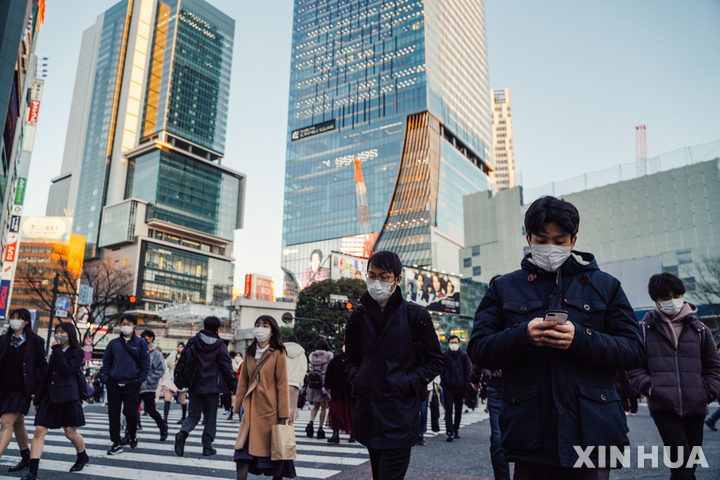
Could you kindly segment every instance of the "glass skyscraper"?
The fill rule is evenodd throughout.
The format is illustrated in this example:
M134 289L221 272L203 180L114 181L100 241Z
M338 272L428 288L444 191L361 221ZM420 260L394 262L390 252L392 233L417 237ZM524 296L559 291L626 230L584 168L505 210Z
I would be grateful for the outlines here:
M89 257L128 265L135 273L135 289L147 314L168 303L183 302L221 304L231 298L233 282L232 242L234 229L241 228L245 176L222 165L225 143L235 21L203 0L122 0L99 17L95 25L84 31L61 175L53 180L48 203L47 215L68 214L74 217L73 232L86 236Z
M495 188L488 175L493 169L490 105L483 0L295 0L286 166L282 262L284 269L299 278L317 249L324 261L331 250L340 251L353 237L364 233L358 218L353 159L360 158L366 187L371 231L377 235L375 250L388 249L398 253L406 265L426 266L440 270L459 272L459 249L463 247L462 196Z

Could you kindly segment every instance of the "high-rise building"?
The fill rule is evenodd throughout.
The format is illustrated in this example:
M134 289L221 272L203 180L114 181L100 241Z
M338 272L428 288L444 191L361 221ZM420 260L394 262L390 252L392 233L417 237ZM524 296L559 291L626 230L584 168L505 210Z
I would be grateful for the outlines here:
M512 118L510 94L509 89L497 89L493 91L493 105L492 114L493 122L492 126L493 134L493 142L495 165L495 171L491 174L495 180L496 192L505 189L515 187L516 181L513 140Z
M161 306L178 301L196 303L219 304L232 298L233 276L232 246L234 230L242 226L245 176L223 165L235 21L203 0L122 0L99 16L95 24L84 32L82 41L61 173L53 181L47 207L48 214L73 216L73 232L87 238L86 256L116 261L135 271L135 292L140 300L139 311L150 314Z
M365 2L295 0L287 147L282 263L284 270L297 278L323 279L330 251L358 243L354 237L365 234L361 221L367 215L376 250L387 249L397 252L405 264L458 272L458 250L464 246L462 196L494 188L489 175L493 168L491 148L491 119L486 48L484 8L483 0L369 0ZM353 158L359 158L367 192L367 209L357 206Z

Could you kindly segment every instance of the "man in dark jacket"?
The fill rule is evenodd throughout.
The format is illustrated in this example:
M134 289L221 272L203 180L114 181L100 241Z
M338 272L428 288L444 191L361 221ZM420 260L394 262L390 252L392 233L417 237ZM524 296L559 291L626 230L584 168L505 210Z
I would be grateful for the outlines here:
M101 374L107 387L107 397L110 434L112 445L106 454L111 455L122 453L123 445L120 433L120 416L121 410L127 421L128 444L134 449L138 442L136 434L141 385L147 378L150 368L150 361L146 341L135 335L135 328L138 319L133 315L127 314L122 317L120 324L121 328L121 335L109 342L104 354Z
M369 449L373 479L392 480L404 478L410 459L411 449L418 441L418 421L421 401L427 394L426 385L442 372L444 364L437 336L429 314L426 309L414 305L410 306L403 298L400 289L402 263L395 253L384 251L374 254L368 261L367 282L368 292L360 298L361 306L354 310L348 321L346 335L347 370L353 393L357 398L353 431L354 437Z
M473 332L468 348L472 362L488 369L502 369L503 387L503 405L499 419L508 460L515 462L514 479L609 478L609 469L572 469L580 457L576 448L605 446L608 458L612 445L621 448L628 443L626 419L614 386L615 370L639 367L645 356L637 320L618 280L600 270L592 254L573 251L579 227L579 214L573 204L551 197L541 197L530 206L525 217L525 226L531 251L522 261L521 269L498 278L489 288L476 313ZM549 310L568 311L568 322L544 321L544 313ZM589 457L597 467L598 448L592 448Z
M203 414L204 418L204 427L202 436L203 456L211 456L217 452L212 446L216 431L216 423L220 389L219 384L221 375L224 381L230 388L232 394L236 391L237 383L229 353L224 343L219 337L220 320L216 317L207 317L204 321L204 329L189 340L183 351L182 355L194 354L195 358L194 370L197 372L196 381L189 387L190 401L188 416L183 423L180 431L175 435L175 451L178 456L183 456L185 443L189 434L196 426Z
M443 352L445 368L441 375L441 384L443 391L443 401L445 410L446 438L448 442L459 439L459 429L461 421L463 402L466 390L471 388L470 378L472 367L470 360L467 354L461 350L459 337L452 335L448 339L448 350ZM455 411L454 422L453 419L453 407Z
M667 272L654 275L650 278L648 289L651 299L656 302L656 309L647 313L641 325L647 351L647 360L639 367L628 372L628 377L633 387L647 397L648 407L665 446L670 448L670 461L676 462L680 455L678 447L682 448L683 462L678 468L672 468L671 479L694 478L695 465L687 468L692 448L702 446L703 430L703 421L708 412L707 404L717 398L720 391L720 360L710 329L699 320L696 306L683 301L685 286L680 278Z

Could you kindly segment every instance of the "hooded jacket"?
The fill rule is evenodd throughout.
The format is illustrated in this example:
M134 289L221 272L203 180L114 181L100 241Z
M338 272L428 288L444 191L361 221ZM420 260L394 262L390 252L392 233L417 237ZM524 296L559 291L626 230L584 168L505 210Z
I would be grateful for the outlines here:
M710 329L699 320L695 306L687 303L692 307L689 314L672 321L682 321L683 327L675 345L666 328L661 324L663 321L657 311L648 312L642 321L648 358L639 368L628 371L628 377L632 386L647 397L649 411L674 413L681 416L692 415L706 415L708 411L707 404L717 398L720 390L720 359Z
M226 389L220 387L220 376L232 393L237 388L237 381L232 368L232 362L227 349L217 333L203 329L196 335L189 340L185 348L195 347L197 362L195 367L199 373L196 383L190 388L191 394L217 394Z
M141 393L153 391L152 392L157 390L158 385L166 370L165 360L162 354L154 348L153 348L148 351L150 359L150 368L147 379L142 383L140 391Z
M502 276L490 285L476 312L473 331L468 347L472 362L488 369L502 369L503 403L499 415L501 442L507 453L508 460L558 466L572 467L579 457L573 446L606 446L609 453L611 445L621 448L628 443L626 418L615 387L615 371L636 368L643 362L645 353L638 323L618 280L599 269L593 255L574 251L556 273L544 272L530 261L530 254L523 259L520 270ZM526 338L526 329L531 319L542 318L546 310L566 310L574 327L574 337L568 350L532 346ZM597 448L589 456L597 462Z
M327 369L328 365L333 357L332 352L321 350L317 350L312 352L309 357L310 371L313 371L321 373L324 382Z
M288 382L289 386L293 386L299 389L302 387L307 370L308 365L308 361L306 357L304 348L295 342L286 342L284 345L286 349L287 359L287 364Z

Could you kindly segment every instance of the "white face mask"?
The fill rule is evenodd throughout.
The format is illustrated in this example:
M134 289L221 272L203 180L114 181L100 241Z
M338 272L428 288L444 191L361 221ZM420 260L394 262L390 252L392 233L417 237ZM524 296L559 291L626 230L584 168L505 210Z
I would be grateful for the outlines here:
M660 310L667 315L672 316L677 315L683 307L684 303L682 298L668 300L663 302L656 302Z
M259 327L255 327L253 331L254 336L257 340L257 341L261 343L266 341L270 338L271 334L271 329L267 328Z
M571 246L562 246L547 244L531 244L532 258L538 267L548 272L556 272L564 263L570 255L571 251Z
M460 346L459 344L453 343L451 344L449 344L449 349L454 352L459 350Z
M22 320L16 319L18 320L10 320L9 323L12 330L16 332L22 331L24 328L24 321Z
M134 327L132 326L121 326L121 332L124 336L128 336L132 334Z
M380 303L387 301L390 297L392 293L393 283L384 282L379 280L373 280L367 279L366 282L368 292L373 299Z

